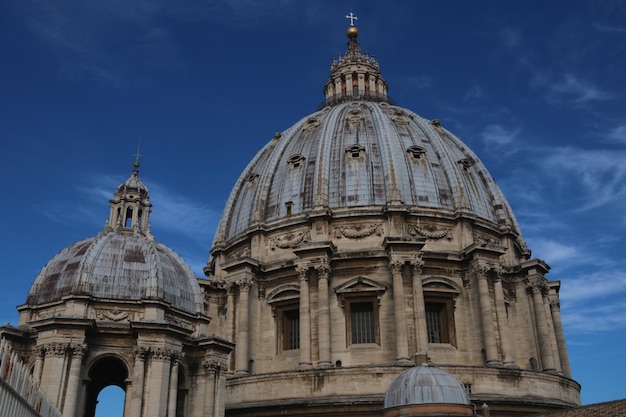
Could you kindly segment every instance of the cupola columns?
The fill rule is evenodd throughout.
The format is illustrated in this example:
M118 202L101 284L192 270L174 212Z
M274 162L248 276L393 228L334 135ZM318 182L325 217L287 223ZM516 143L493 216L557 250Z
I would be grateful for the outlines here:
M139 162L137 159L133 165L133 171L131 177L128 179L116 189L114 196L110 201L110 215L105 227L105 231L122 230L132 231L134 233L140 233L146 236L151 236L150 230L149 217L152 205L149 200L149 193L147 188L139 178Z
M353 22L358 18L351 13L345 17L351 20L351 24L347 31L348 45L345 55L333 60L329 79L326 83L324 89L326 100L326 105L332 105L346 101L357 100L364 100L382 102L388 101L387 92L387 83L380 74L378 61L374 57L362 52L357 41L359 32Z

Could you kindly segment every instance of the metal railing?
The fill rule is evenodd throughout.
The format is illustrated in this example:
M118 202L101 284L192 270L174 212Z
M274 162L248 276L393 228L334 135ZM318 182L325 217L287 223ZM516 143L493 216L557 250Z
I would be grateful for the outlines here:
M62 417L62 415L55 406L47 397L36 382L29 373L27 368L13 350L7 340L1 338L0 343L0 415L8 417Z

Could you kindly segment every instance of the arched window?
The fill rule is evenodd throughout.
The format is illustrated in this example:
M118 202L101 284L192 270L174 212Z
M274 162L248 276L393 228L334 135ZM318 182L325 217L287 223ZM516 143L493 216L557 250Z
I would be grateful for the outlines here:
M271 306L276 323L277 349L278 353L285 351L300 349L300 339L299 292L299 287L291 285L276 288L268 297L268 302Z

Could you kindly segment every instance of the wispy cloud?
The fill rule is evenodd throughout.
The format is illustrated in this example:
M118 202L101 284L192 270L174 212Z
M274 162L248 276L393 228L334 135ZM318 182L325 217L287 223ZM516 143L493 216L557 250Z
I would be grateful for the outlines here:
M151 181L150 192L151 201L155 209L151 214L150 221L153 231L162 230L200 244L206 247L210 246L213 232L217 227L221 212L192 199L178 194L174 191ZM94 227L93 234L97 233L104 224L108 217L107 202L111 198L116 187L123 182L124 178L110 175L92 175L86 177L83 183L74 185L79 197L70 201L65 200L43 202L35 208L53 221L64 224L72 224L77 222ZM81 205L75 207L75 201L82 201Z
M610 142L625 144L626 144L626 125L620 125L608 131L607 138L608 138Z
M212 233L217 227L221 213L187 197L179 195L158 185L153 185L151 195L154 206L159 208L151 216L151 221L155 228L158 228L182 235L203 245L208 248L212 241Z
M585 274L575 277L571 277L566 280L568 284L561 289L560 295L562 299L571 302L589 301L608 296L614 298L623 300L626 309L626 299L614 296L621 294L626 294L626 272L620 269L609 269L598 272Z
M596 86L580 79L570 74L565 74L562 80L551 85L550 90L554 97L555 96L573 100L575 103L580 104L591 101L599 101L612 99L612 96L607 92L602 90Z
M522 38L520 30L508 27L507 27L500 30L500 38L503 44L508 47L516 47L520 45Z
M500 147L507 146L513 143L515 139L521 131L518 129L505 129L502 125L498 124L487 125L481 134L482 141L486 147Z
M484 92L482 88L478 85L474 84L468 90L463 97L464 101L469 101L482 98L484 96Z
M562 304L564 324L570 329L581 332L617 331L626 327L626 273L622 268L617 269L609 269L566 279L568 283L561 288L560 297Z
M626 327L626 303L620 300L616 300L616 302L610 303L597 303L587 306L578 305L571 308L563 308L564 311L562 317L564 326L569 330L582 333L590 333L607 331L616 332L623 331Z
M583 211L601 206L610 203L623 200L626 196L626 166L624 162L626 155L626 151L614 151L598 149L590 150L566 147L553 149L546 153L546 157L541 159L541 166L547 174L561 182L567 183L573 180L582 188L582 192L578 193L578 201L572 201L571 204L577 204L577 211Z
M433 85L433 81L430 76L422 74L417 74L415 75L410 75L406 76L399 80L398 85L403 85L407 87L412 87L418 89L424 89L428 88Z
M612 26L596 23L592 25L595 29L601 32L620 33L626 34L626 26Z
M549 239L538 239L533 242L533 255L536 255L540 258L548 260L551 262L557 262L566 260L575 262L580 257L580 252L578 248L574 246L568 245Z

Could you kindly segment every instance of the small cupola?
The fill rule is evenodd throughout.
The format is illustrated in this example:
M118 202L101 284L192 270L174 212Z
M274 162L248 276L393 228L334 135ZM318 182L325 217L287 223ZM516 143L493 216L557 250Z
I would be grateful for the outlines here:
M351 21L346 33L349 40L345 55L340 55L334 59L331 65L330 76L324 87L326 106L353 100L360 100L385 102L389 100L387 94L388 88L387 83L380 74L379 63L375 57L361 51L357 38L360 33L354 23L358 18L351 13L345 17Z
M148 189L139 177L139 162L138 157L133 164L133 171L130 177L116 189L113 197L110 201L110 215L105 228L108 231L114 230L119 231L126 231L134 233L140 233L149 237L151 236L150 230L149 217L152 205L149 200L149 193Z

